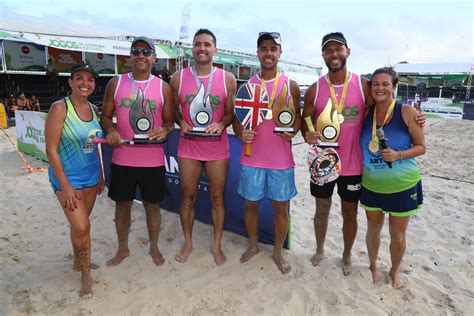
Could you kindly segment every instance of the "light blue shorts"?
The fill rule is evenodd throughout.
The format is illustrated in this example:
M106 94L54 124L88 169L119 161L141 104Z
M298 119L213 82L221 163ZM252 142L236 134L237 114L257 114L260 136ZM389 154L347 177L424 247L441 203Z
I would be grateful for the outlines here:
M242 165L241 168L240 179L238 189L238 193L245 199L251 201L258 201L262 199L266 196L272 200L281 202L288 201L297 195L295 183L294 167L282 170L263 168L256 168Z

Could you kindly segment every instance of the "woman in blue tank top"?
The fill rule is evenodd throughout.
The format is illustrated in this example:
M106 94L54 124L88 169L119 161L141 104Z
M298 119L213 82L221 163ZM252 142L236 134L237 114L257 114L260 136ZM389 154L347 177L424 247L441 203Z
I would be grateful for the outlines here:
M97 74L89 65L83 63L73 66L68 82L71 88L71 95L52 104L45 125L46 151L50 163L49 172L50 182L70 225L70 233L74 254L74 271L82 271L80 297L88 297L92 295L92 282L90 257L91 253L90 240L90 225L89 218L97 195L104 191L104 181L97 149L93 142L94 137L101 137L102 133L97 116L88 98L94 91Z
M391 68L385 67L376 70L372 76L371 87L371 95L375 102L375 106L368 113L364 122L360 142L364 156L362 177L361 206L365 208L368 222L366 240L372 275L374 283L378 281L377 259L380 246L380 236L385 214L389 213L390 238L391 236L390 250L392 265L390 273L393 288L397 289L401 288L402 284L399 278L400 265L406 248L406 231L411 215L415 215L421 206L423 198L420 172L414 158L426 152L423 129L416 121L417 112L415 108L395 102L393 96L398 79L395 71Z

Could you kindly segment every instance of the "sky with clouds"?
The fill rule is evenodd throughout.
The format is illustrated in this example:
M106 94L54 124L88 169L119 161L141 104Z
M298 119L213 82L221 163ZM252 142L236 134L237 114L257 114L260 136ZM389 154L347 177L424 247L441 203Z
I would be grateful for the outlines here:
M205 1L157 0L146 1L100 0L65 1L57 0L0 0L0 18L5 19L17 18L26 21L36 20L60 28L64 25L74 28L91 29L116 34L148 35L157 38L178 40L182 8L187 3L191 3L190 36L199 28L208 28L216 34L218 48L255 53L257 36L259 31L279 31L282 36L283 60L322 65L320 44L322 36L329 32L340 31L346 35L351 52L348 64L350 70L361 73L369 73L381 66L394 64L401 61L418 63L473 62L474 5L468 0L441 1L437 0L341 0L337 1L299 0L277 0ZM184 41L192 42L191 38Z

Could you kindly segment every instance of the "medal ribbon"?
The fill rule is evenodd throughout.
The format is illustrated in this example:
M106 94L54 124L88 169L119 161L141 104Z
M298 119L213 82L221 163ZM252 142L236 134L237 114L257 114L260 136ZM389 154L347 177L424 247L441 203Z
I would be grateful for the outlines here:
M204 101L210 94L212 85L215 71L216 70L215 67L212 67L211 70L207 88L203 99ZM200 82L198 77L197 72L194 66L190 68L190 69L194 77L196 84L197 89L199 90L200 86Z
M137 90L135 85L135 81L134 78L133 73L129 73L129 76L131 83L133 94L133 99L135 99L137 95ZM145 87L145 88L143 91L144 98L145 98L146 92L148 88L150 82L153 76L154 75L150 74L148 79L147 80Z
M395 100L392 100L392 101L389 107L382 124L380 128L384 128L383 127L391 115L394 109L395 104ZM372 141L378 141L376 134L376 105L374 108L373 122L372 133Z
M332 98L333 105L337 110L338 114L341 114L344 104L347 93L348 85L349 73L350 72L346 71L344 82L344 84L340 102L338 102L333 84L328 75L328 82L331 95L331 100Z
M278 85L280 77L280 73L277 72L276 77L275 75L274 83L272 89L271 96L269 96L269 108L273 108L272 107ZM261 77L263 76L259 75L260 77L262 87L266 90L267 90L265 80ZM267 92L268 94L268 91Z

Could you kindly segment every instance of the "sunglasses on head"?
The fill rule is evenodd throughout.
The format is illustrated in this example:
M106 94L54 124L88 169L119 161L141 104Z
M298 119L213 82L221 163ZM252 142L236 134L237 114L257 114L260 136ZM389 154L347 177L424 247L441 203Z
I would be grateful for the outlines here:
M150 49L141 49L133 47L131 49L131 54L134 56L139 56L141 53L144 57L148 57L151 56L154 52L154 50Z
M280 39L281 36L279 32L259 32L259 37L263 35L269 35L273 38L276 39Z

